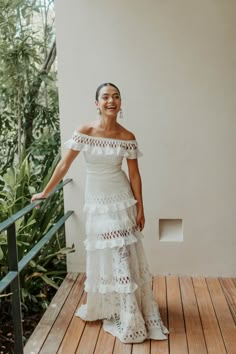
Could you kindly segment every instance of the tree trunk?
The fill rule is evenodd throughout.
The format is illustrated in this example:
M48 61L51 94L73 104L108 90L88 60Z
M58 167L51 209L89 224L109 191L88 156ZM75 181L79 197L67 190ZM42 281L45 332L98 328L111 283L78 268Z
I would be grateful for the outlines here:
M43 80L43 76L47 75L50 71L52 65L56 57L56 41L54 41L49 52L47 57L37 77L34 81L31 88L29 92L29 97L28 102L30 102L30 104L25 114L25 149L27 150L30 146L33 140L33 125L35 117L36 102L39 92Z

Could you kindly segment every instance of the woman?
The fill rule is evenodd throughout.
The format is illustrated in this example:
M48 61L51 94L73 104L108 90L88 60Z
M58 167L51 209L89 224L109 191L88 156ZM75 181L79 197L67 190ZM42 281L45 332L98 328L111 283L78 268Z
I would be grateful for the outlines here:
M73 161L80 151L84 152L86 162L87 174L84 209L87 213L86 226L87 239L84 241L87 253L87 260L85 289L87 293L87 303L77 310L76 315L87 321L102 319L104 330L119 338L124 343L137 343L149 338L162 340L167 338L168 331L164 326L160 317L158 306L153 298L151 286L151 279L143 248L141 239L145 221L142 197L142 189L137 157L141 155L134 135L117 122L117 116L121 109L121 98L119 89L112 83L104 83L97 88L95 101L99 115L99 119L83 126L73 133L72 138L65 143L69 150L56 168L52 177L43 192L37 194L32 197L32 201L46 197L65 175ZM127 159L129 179L121 168L123 157Z

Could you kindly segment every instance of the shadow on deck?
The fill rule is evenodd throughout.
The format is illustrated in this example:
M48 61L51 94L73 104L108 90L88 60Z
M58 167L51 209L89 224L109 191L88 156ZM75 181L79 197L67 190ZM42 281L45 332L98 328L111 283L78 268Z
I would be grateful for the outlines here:
M179 277L175 276L158 276L153 279L153 292L158 303L163 321L170 331L169 340L163 341L146 340L143 344L123 344L107 333L103 332L101 321L91 322L85 322L74 316L77 307L86 301L86 295L83 289L84 285L85 274L69 273L68 274L44 315L26 345L24 350L25 354L34 354L38 353L51 354L57 353L64 354L71 354L75 353L88 354L94 353L99 354L185 354L203 354L207 353L218 354L236 354L236 279L228 278Z

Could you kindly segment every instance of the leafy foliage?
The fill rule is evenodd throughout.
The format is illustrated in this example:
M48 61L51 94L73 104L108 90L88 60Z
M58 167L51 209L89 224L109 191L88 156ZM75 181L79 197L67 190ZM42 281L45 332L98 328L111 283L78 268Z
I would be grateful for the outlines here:
M28 204L33 193L42 189L46 185L60 157L60 137L57 80L56 50L55 43L53 1L45 0L0 0L0 146L0 222L17 212ZM51 295L51 289L57 289L66 272L66 253L73 251L73 247L67 248L65 244L64 230L62 227L53 239L40 252L21 273L21 297L25 311L48 307ZM16 222L18 254L20 260L41 238L63 214L63 193L59 192L41 204L40 209L36 209ZM0 279L7 273L7 260L6 233L2 232L0 236ZM10 311L10 307L5 305L10 301L7 292L0 297L0 312L3 307Z
M66 272L66 255L73 251L73 247L65 247L64 229L62 227L52 240L51 240L29 264L21 274L21 293L22 301L26 310L28 309L30 304L31 311L37 310L38 306L45 308L48 304L49 300L48 293L50 287L57 289ZM19 166L9 168L8 172L0 179L4 185L1 193L0 191L3 220L28 204L31 193L35 191L35 185L38 184L40 189L44 187L58 162L59 156L57 156L47 174L42 181L40 177L40 169L35 169L32 161L27 156ZM58 192L50 198L44 201L39 209L34 209L31 213L24 216L16 222L18 253L19 261L29 251L56 222L62 216L64 212L62 192ZM6 232L0 233L0 274L2 278L8 272L7 259Z
M50 161L58 151L59 141L59 132L58 103L56 80L56 65L52 66L55 58L55 49L52 53L51 48L55 46L54 21L52 2L36 0L0 0L0 95L1 99L0 106L0 143L2 147L0 154L0 172L1 176L15 161L22 161L24 154L31 150L31 144L38 145L45 134L52 135L54 140L48 141L46 145L50 154Z

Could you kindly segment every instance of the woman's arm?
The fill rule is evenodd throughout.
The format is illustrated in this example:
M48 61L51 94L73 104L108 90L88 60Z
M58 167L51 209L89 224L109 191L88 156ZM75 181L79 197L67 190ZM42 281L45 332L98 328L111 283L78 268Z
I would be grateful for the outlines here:
M145 219L144 212L142 194L142 186L141 177L139 172L138 163L137 159L127 159L127 161L129 176L131 186L134 196L137 201L137 214L136 223L138 227L139 225L141 232L144 227L145 223Z
M42 192L33 195L31 199L31 202L35 201L34 200L46 198L48 195L56 186L63 178L67 172L73 161L79 153L79 151L74 151L76 150L69 149L62 160L58 163L50 180Z

